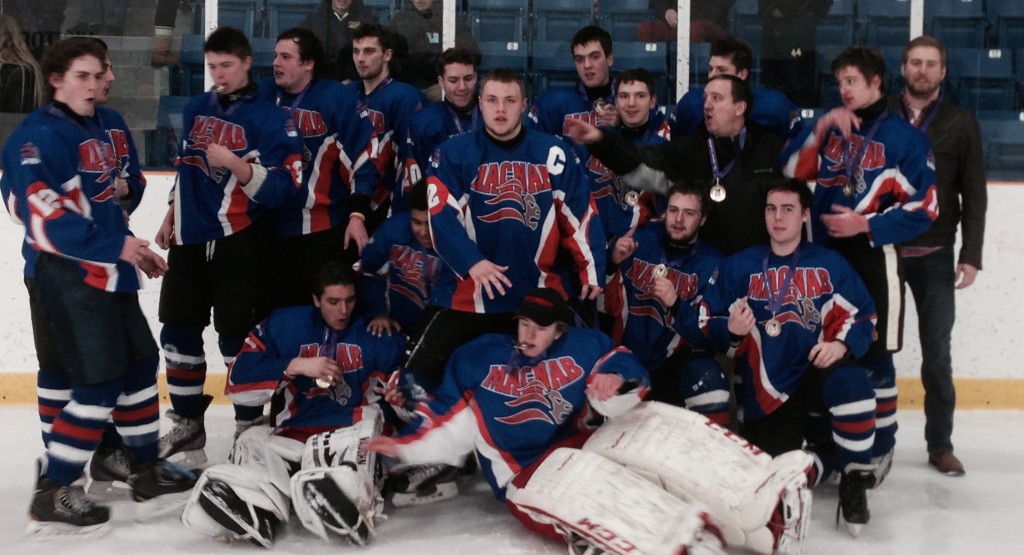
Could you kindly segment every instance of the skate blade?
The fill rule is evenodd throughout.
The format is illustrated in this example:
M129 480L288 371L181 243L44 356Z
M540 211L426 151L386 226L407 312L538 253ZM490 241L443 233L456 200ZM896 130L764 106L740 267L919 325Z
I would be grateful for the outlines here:
M70 538L96 538L104 536L110 532L111 528L108 522L101 523L89 526L77 526L60 522L49 522L31 520L24 534L26 538L41 541L58 541Z
M84 489L88 494L101 497L118 496L131 493L131 487L127 482L118 480L112 481L94 480L88 477Z
M177 452L166 458L167 461L182 468L192 470L197 469L204 465L208 462L207 456L204 448L190 450Z
M864 526L864 524L847 522L848 521L844 521L845 524L848 531L853 538L857 538L859 537Z
M134 503L135 511L135 520L138 522L143 522L155 519L169 514L180 515L191 494L191 489L181 492L164 494L144 501L137 501Z
M437 502L458 496L458 485L454 482L449 483L436 484L433 491L428 493L418 492L394 492L391 501L394 507L401 507L423 505Z

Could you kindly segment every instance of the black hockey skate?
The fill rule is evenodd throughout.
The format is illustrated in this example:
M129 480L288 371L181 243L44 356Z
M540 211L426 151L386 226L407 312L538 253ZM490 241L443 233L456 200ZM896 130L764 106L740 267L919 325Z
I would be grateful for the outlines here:
M140 465L128 480L133 498L137 503L138 518L143 520L162 515L183 507L197 479L194 473L170 463L163 459L159 458Z
M79 537L99 537L109 532L109 508L95 504L87 498L82 487L65 485L40 477L37 482L35 494L30 507L30 523L25 535L55 538L72 536Z
M272 547L279 521L270 511L244 502L226 483L219 480L209 480L202 488L198 501L201 508L216 522L234 534L239 538L266 548Z
M392 493L391 501L395 507L426 504L458 496L458 487L456 481L461 472L460 468L441 464L410 467L405 472L396 475L389 479L388 487Z
M870 516L867 500L866 491L874 479L871 471L861 470L863 471L848 471L842 475L839 486L839 505L837 509L836 522L837 528L841 519L844 522L852 536L858 537L863 526L869 522Z
M308 502L327 529L339 535L343 536L354 544L360 546L365 546L370 534L370 523L363 519L357 507L332 479L326 477L319 480L310 481L303 484L302 492Z
M206 443L206 436L204 415L214 397L207 395L203 395L201 408L199 414L193 418L182 417L169 408L165 415L173 422L172 428L163 436L159 440L159 457L168 458L182 452L181 464L192 469L207 462L207 458L204 450Z
M86 485L86 491L94 494L106 491L110 491L115 488L126 489L130 487L127 482L132 473L132 467L134 463L134 456L127 448L109 448L100 446L92 455L88 468L88 479Z

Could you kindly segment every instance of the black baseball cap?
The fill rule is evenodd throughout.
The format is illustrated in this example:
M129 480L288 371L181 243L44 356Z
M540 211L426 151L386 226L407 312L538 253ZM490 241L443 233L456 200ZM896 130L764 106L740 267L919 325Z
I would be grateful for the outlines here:
M551 288L536 288L525 295L515 316L527 318L542 326L547 326L557 321L565 322L567 324L571 324L573 320L573 312L559 292Z

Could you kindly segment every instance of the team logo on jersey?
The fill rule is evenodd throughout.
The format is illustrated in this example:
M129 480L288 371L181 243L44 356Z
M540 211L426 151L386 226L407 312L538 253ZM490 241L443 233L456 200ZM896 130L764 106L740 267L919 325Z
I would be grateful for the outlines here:
M186 139L187 151L205 151L210 145L219 144L233 151L245 150L248 146L244 128L237 124L212 116L205 116L197 115ZM179 158L178 162L198 167L207 175L219 181L226 172L220 170L214 176L204 156L197 154L185 154Z
M317 137L327 133L327 126L321 113L317 111L300 108L296 108L290 112L292 120L297 127L301 136L306 138L313 137Z
M539 224L541 211L535 195L551 190L548 167L519 161L483 163L478 169L477 176L471 184L472 189L487 197L484 204L492 208L492 212L476 216L483 222L493 223L505 220L517 221L532 230L536 230Z
M305 358L323 357L333 358L339 367L343 375L357 372L363 368L364 364L362 351L359 345L344 343L339 343L333 346L334 351L333 355L327 351L331 348L326 345L313 343L301 346L298 356ZM308 398L326 396L345 406L358 403L361 399L353 399L353 390L344 377L336 381L328 388L314 387L305 392Z
M849 141L844 141L840 135L834 133L829 136L828 142L822 152L827 164L827 168L836 174L832 177L820 178L816 183L826 187L842 187L848 183L846 172L847 165L861 150L864 138L858 135L851 135ZM884 168L886 163L885 147L884 143L872 140L868 145L861 159L852 161L862 172L866 173Z
M390 263L392 268L398 272L398 278L389 280L389 287L392 292L406 298L417 306L424 307L429 295L430 284L433 282L440 267L440 260L436 257L404 245L393 245L390 252Z
M632 285L637 303L631 303L628 310L631 315L653 318L663 325L667 325L664 305L654 292L655 272L658 265L640 259L635 257L627 273ZM675 268L666 267L667 274L664 276L672 282L678 296L683 302L689 302L697 296L699 278L697 274L685 273ZM658 307L652 306L649 301L655 301Z
M41 164L40 156L40 152L38 148L34 143L28 142L23 145L19 151L20 165L24 166L27 165Z
M79 171L83 173L96 174L95 183L112 183L112 178L116 176L119 171L119 164L112 145L104 141L96 139L90 139L79 144Z
M612 172L595 156L590 156L585 167L591 173L592 193L595 200L612 197L619 199L620 182L616 175Z
M507 416L496 418L500 423L518 425L533 421L538 421L556 425L564 423L573 410L573 404L566 399L560 390L583 378L585 372L572 357L566 356L542 361L535 365L515 368L505 365L491 365L488 374L481 383L481 387L511 399L503 403L508 407L517 411Z
M376 133L380 135L384 133L386 128L386 124L384 116L382 112L365 107L364 110L367 116L370 120Z
M782 307L790 307L774 317L781 323L796 322L806 329L813 331L822 323L822 316L814 300L834 292L830 274L826 268L797 268L789 287L783 294ZM748 288L748 299L768 302L770 296L777 296L792 269L787 266L767 269L767 280L764 273L750 274Z

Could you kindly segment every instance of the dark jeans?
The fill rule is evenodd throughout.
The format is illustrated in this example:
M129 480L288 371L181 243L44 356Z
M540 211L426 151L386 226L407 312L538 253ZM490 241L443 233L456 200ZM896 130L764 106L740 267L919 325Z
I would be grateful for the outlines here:
M956 398L952 375L950 347L955 314L954 279L955 266L953 248L945 247L940 250L925 256L903 258L905 281L909 286L917 307L922 358L921 375L925 393L924 409L926 418L925 436L929 452L952 449L953 416Z

